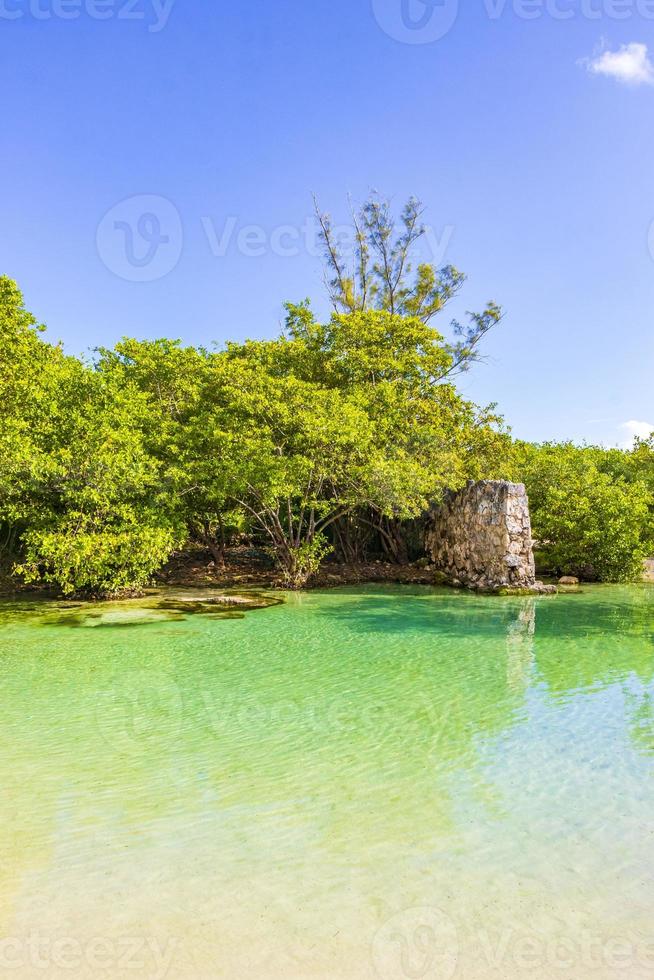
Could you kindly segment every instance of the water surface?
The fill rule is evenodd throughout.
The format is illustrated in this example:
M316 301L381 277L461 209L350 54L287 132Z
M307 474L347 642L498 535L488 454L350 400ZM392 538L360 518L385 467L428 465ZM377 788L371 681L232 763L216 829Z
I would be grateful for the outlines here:
M329 978L400 980L407 978L650 978L654 972L654 587L592 587L579 594L534 599L492 598L418 587L368 586L287 596L285 604L222 618L164 608L145 617L134 604L93 607L34 603L0 604L0 729L3 775L0 802L0 971L16 977Z

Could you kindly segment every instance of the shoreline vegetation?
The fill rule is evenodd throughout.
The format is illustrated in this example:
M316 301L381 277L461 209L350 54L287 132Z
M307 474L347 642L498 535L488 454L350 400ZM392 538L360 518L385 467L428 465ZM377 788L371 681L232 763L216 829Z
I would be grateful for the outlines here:
M339 578L362 581L383 573L390 582L435 574L415 563L424 559L420 520L450 490L458 490L469 480L507 480L527 485L539 566L554 574L607 582L639 579L645 557L654 553L654 436L625 450L551 443L536 445L514 440L495 405L479 406L461 396L456 379L480 360L484 337L503 320L495 302L440 331L431 323L461 291L466 277L455 268L417 261L424 232L421 203L411 198L397 219L384 199L374 196L352 214L355 253L344 257L328 215L316 208L324 245L326 283L333 311L325 323L316 320L308 300L286 304L286 324L280 336L208 349L166 339L144 341L128 338L81 359L44 340L42 324L26 309L17 283L0 276L0 566L11 587L47 588L65 596L103 597L136 594L180 563L177 556L205 549L218 569L236 544L267 556L268 574L286 588L302 588Z
M160 589L189 590L211 593L224 592L225 606L229 599L261 590L277 592L289 590L282 572L264 551L243 545L226 548L224 564L217 564L209 550L196 547L174 554L145 587L112 595L68 595L68 599L105 601L114 599L139 600ZM424 559L400 564L378 559L356 563L343 563L332 560L324 562L303 587L305 591L322 590L354 585L379 584L442 586L465 592L475 592L463 586L454 586L439 573L435 565ZM25 598L66 599L59 590L43 581L27 584L14 576L5 574L0 580L0 601ZM566 581L550 570L538 571L546 587L557 586L556 591L575 592L585 584L599 584L597 578ZM636 575L630 580L635 584L654 584L654 558L644 562L642 575ZM509 590L492 590L489 594L511 594ZM533 589L529 594L537 595Z
M202 548L194 548L174 554L165 566L156 573L148 586L134 591L131 595L123 593L121 597L140 599L151 589L163 588L211 590L224 590L231 595L260 589L282 591L288 588L283 573L265 551L244 545L225 548L224 563L216 563L210 551ZM385 583L415 585L438 585L435 567L423 560L400 565L378 559L359 563L324 562L303 588L311 590L358 584ZM0 599L32 595L57 598L57 590L42 581L26 585L10 575L0 580Z

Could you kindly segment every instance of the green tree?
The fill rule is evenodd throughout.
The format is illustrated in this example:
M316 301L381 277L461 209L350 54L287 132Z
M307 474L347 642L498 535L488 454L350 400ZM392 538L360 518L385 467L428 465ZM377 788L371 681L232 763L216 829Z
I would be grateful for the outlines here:
M226 506L246 514L251 526L264 534L291 586L303 585L329 547L324 533L337 517L357 503L372 466L371 457L379 455L373 443L373 431L363 410L347 397L290 375L280 378L266 373L251 348L235 357L233 352L214 361L212 376L197 414L189 423L184 461L189 483L206 497L214 480L218 480Z
M105 376L79 364L59 393L66 411L52 415L32 434L37 452L47 457L48 465L41 469L36 496L40 504L22 538L25 554L18 569L28 582L41 579L59 586L66 593L113 594L142 588L184 537L183 526L163 480L158 460L148 453L142 434L142 419L147 407L136 389L111 385Z
M0 280L0 404L2 408L2 424L0 428L0 524L1 544L4 560L11 561L20 546L20 538L26 528L42 519L49 509L47 483L55 476L56 464L51 453L69 413L67 393L71 384L84 371L77 359L65 357L61 347L47 344L41 336L45 329L25 308L22 295L16 284L4 275Z
M466 279L465 275L449 264L439 268L428 262L419 262L414 273L413 264L417 247L427 230L422 221L424 209L419 199L411 197L401 211L399 226L393 216L389 202L373 193L358 211L351 207L351 216L355 247L352 259L348 264L335 234L330 216L314 204L320 227L326 268L325 281L335 312L353 313L371 310L380 310L429 323L459 293ZM451 357L449 373L467 370L479 357L479 347L485 336L501 319L502 311L493 301L480 313L468 313L467 324L453 319L451 324L454 340L446 345Z
M146 407L141 416L140 427L146 452L157 462L162 486L165 490L168 510L174 509L187 528L191 538L210 550L217 562L224 562L225 530L240 525L240 516L230 509L228 474L215 457L203 454L194 441L201 433L194 421L202 407L214 378L212 366L217 357L203 348L184 346L180 342L163 339L145 342L124 337L113 349L100 348L97 370L118 389L131 387L137 390Z
M650 542L644 533L648 521L651 496L641 483L628 484L622 479L615 481L592 466L584 472L576 475L563 487L550 487L546 494L542 511L538 515L537 533L543 536L545 553L550 564L563 573L590 566L601 581L628 581L640 576Z
M646 483L641 468L645 463L636 463L632 453L592 446L577 446L571 443L535 445L516 443L513 456L513 477L525 482L529 496L533 530L543 565L561 573L593 574L602 581L629 581L642 575L642 564L653 544L652 522L653 488Z
M506 457L508 438L492 408L482 410L459 396L452 377L475 359L478 341L500 316L496 306L473 318L472 333L452 344L430 322L464 281L458 272L422 266L411 280L410 251L421 234L418 204L409 202L397 241L388 210L369 201L363 217L359 274L334 302L338 308L327 323L317 323L307 303L289 306L285 332L275 340L228 344L225 350L211 352L169 340L137 341L126 337L113 350L101 349L93 362L66 356L60 347L47 344L14 283L0 279L0 396L4 405L0 445L0 532L24 580L51 582L67 593L115 594L142 588L175 548L197 539L222 558L226 531L247 528L272 549L290 586L303 585L341 532L337 528L372 526L401 558L401 522L419 515L447 487L456 488L470 477L495 475ZM330 244L329 224L324 220L325 243Z
M266 460L246 479L247 495L238 497L242 506L269 536L291 580L301 585L316 563L297 564L299 554L325 553L324 531L355 511L361 521L370 521L393 544L398 522L418 516L447 487L456 487L480 470L488 473L506 450L506 440L492 411L481 411L461 398L446 380L453 358L439 333L421 320L375 310L333 315L328 325L316 323L307 304L289 307L286 334L277 341L229 345L226 363L239 365L243 372L236 383L234 409L242 438L247 433L247 458ZM235 378L212 387L224 395ZM203 420L201 428L205 433L220 428ZM279 480L266 480L274 472Z
M142 587L180 539L180 526L162 486L157 461L147 452L142 435L147 405L135 386L121 386L77 358L65 356L61 348L47 343L35 318L25 310L21 293L11 279L0 278L0 398L3 413L0 434L0 521L6 559L14 561L25 580L51 582L65 592L113 593Z

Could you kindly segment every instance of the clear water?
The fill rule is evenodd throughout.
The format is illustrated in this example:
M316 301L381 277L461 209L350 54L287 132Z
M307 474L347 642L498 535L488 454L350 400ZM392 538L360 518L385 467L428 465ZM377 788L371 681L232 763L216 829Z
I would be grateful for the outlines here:
M285 604L228 619L158 612L142 617L135 605L69 610L38 604L0 605L0 733L2 748L0 883L0 974L17 977L354 978L645 978L654 974L654 587L588 588L581 594L538 599L485 598L439 590L370 586L288 597Z

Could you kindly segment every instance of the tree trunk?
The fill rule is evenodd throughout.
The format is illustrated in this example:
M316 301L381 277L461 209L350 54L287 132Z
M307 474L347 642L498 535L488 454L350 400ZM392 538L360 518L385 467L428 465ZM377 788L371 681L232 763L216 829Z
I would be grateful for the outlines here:
M220 538L216 540L216 537L208 526L204 525L200 533L200 539L202 544L210 553L215 563L223 568L225 567L225 545L224 530L221 519L220 524Z
M408 549L401 521L396 518L391 519L382 517L379 521L378 528L383 549L388 558L394 563L399 565L408 564Z

